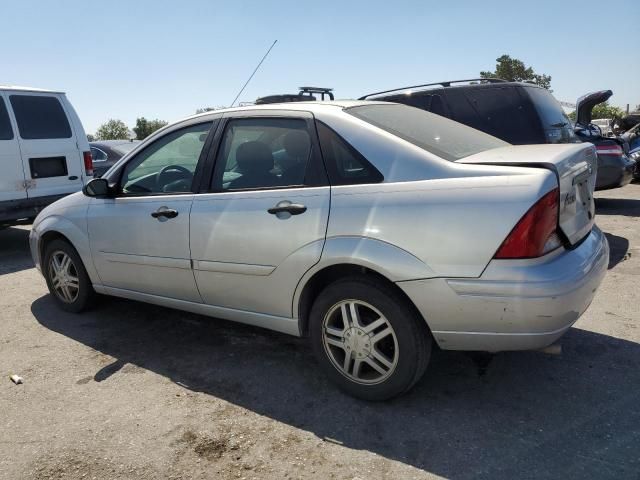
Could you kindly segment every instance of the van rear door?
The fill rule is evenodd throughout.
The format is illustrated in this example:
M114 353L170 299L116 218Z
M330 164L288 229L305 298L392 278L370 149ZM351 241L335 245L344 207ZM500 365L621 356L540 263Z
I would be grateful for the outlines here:
M4 94L0 91L0 200L0 218L5 207L11 207L6 202L19 200L23 200L27 197L25 185L25 179L18 140L14 130L7 106L7 100Z
M83 184L83 160L74 131L69 120L70 116L59 94L27 92L9 94L9 99L16 120L25 176L29 183L28 198L65 195L80 190Z

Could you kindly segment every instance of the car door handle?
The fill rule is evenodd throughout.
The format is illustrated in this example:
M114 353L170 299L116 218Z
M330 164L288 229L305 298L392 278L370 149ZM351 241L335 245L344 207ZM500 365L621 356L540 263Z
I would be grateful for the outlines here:
M307 211L307 207L301 204L294 204L288 203L286 204L279 204L274 207L268 209L268 213L272 214L285 213L283 212L289 213L292 215L298 215Z
M177 217L179 212L173 209L169 209L162 207L156 211L151 213L152 218L159 218L161 217L170 218L168 219Z

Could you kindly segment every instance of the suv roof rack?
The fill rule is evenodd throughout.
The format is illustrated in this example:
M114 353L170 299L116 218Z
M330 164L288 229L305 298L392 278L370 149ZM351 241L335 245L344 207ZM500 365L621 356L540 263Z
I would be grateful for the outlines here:
M320 94L323 101L325 100L325 96L327 96L329 100L334 100L334 96L331 88L306 86L302 87L299 87L299 94L279 94L260 97L254 103L258 105L263 104L280 103L310 101L315 101L318 99L312 94Z
M308 86L299 87L300 95L306 94L311 95L314 93L321 94L321 99L325 101L325 95L327 95L330 100L334 100L334 96L332 92L333 90L332 88L316 87Z
M377 92L366 95L359 98L359 100L365 100L369 97L375 96L383 94L418 88L420 88L439 85L444 87L448 87L455 83L460 83L476 81L490 83L504 83L509 81L503 79L497 78L472 78L474 79L469 79L448 81L417 85L393 89Z

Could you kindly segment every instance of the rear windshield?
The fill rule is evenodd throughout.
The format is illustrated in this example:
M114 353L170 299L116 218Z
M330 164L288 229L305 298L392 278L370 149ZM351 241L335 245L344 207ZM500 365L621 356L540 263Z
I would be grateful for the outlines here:
M561 128L570 125L570 121L558 101L554 98L550 92L542 88L531 87L525 89L531 98L534 105L541 119L544 129L555 128Z
M462 124L422 110L404 105L392 104L373 104L347 108L346 112L407 141L429 152L449 161L454 161L484 151L509 145L508 143Z
M123 143L112 147L112 149L119 153L123 155L130 152L132 150L136 147L138 146L139 142L129 142L127 143Z

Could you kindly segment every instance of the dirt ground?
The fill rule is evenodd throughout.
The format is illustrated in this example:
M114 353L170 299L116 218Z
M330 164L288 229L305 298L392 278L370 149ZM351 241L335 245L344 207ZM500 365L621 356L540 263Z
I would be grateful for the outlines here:
M0 231L0 479L287 479L380 479L557 478L640 479L640 184L597 194L597 223L607 234L612 250L609 271L590 309L563 338L563 354L554 357L537 352L500 353L487 364L466 353L436 352L425 377L408 395L388 403L368 404L342 395L321 375L305 341L276 333L130 301L108 298L86 315L65 314L54 307L39 273L33 267L27 248L28 226ZM23 375L24 385L13 385L8 375Z

